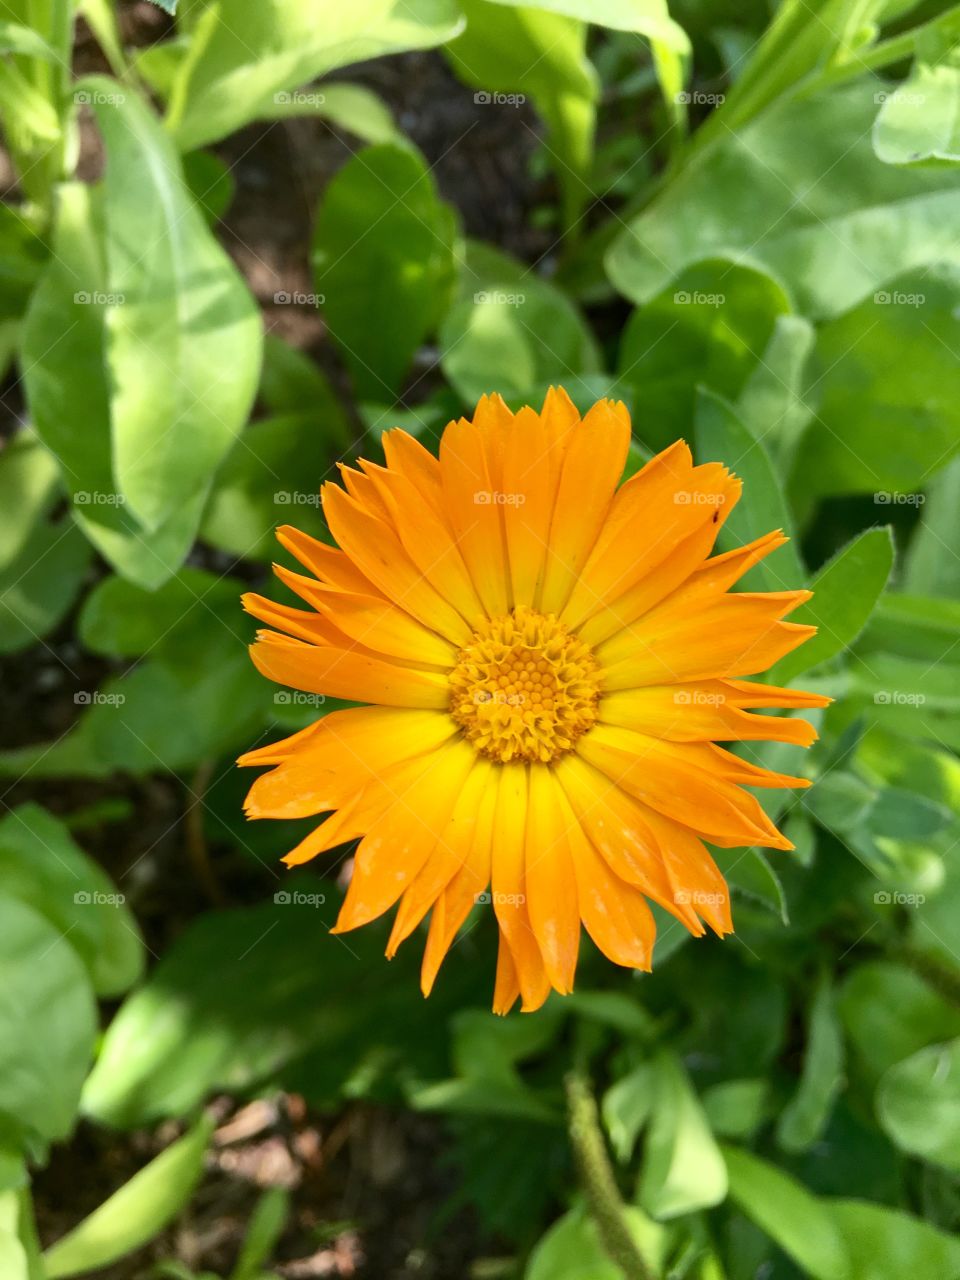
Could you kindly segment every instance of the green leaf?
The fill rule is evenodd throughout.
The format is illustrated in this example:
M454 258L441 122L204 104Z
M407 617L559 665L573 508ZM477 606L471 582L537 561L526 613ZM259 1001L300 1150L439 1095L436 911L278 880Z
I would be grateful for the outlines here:
M289 1087L329 1104L351 1085L358 1095L371 1087L371 1078L387 1077L396 1099L398 1078L411 1069L417 1079L436 1078L436 1018L467 1002L454 970L426 1004L416 986L420 957L402 949L384 983L384 932L375 927L357 933L347 941L328 935L341 899L329 882L299 877L281 880L274 900L253 908L206 914L189 927L166 952L141 987L129 996L107 1029L101 1052L84 1090L84 1112L110 1125L134 1127L187 1113L215 1089L242 1092L280 1077ZM230 960L230 982L224 982L224 957ZM440 1044L441 1062L447 1058L446 1040Z
M853 1280L900 1280L906 1274L954 1279L960 1275L960 1240L911 1215L886 1206L854 1200L837 1200L829 1204L830 1217L840 1232L850 1256ZM822 1280L834 1280L833 1276L824 1276Z
M361 398L390 402L398 391L419 346L437 326L452 296L456 273L457 223L452 208L441 201L424 159L410 147L386 145L360 150L331 180L319 212L313 242L314 279L331 335L340 348Z
M724 866L724 875L731 887L764 906L778 916L784 925L789 924L788 905L781 881L763 850L752 848L744 851L735 861Z
M774 683L786 684L802 673L847 651L862 631L886 585L893 565L894 547L890 528L880 528L867 531L843 548L810 582L813 597L791 614L790 622L817 626L818 633L777 664L768 678Z
M148 586L156 586L177 569L192 545L205 495L201 493L172 511L167 521L149 535L126 508L114 476L111 437L111 389L107 371L105 319L107 311L106 274L98 231L96 191L83 184L66 184L60 188L54 240L55 253L34 291L25 320L21 350L22 374L28 405L38 435L60 462L64 483L72 494L72 516L92 542L120 573ZM49 341L52 332L60 335L56 343Z
M509 0L497 4L484 0L460 0L467 19L466 31L446 46L445 52L459 78L478 91L474 99L491 111L513 111L516 106L514 95L529 97L550 130L548 153L559 176L566 225L572 226L590 195L588 183L592 157L598 87L596 74L585 52L586 26L582 21L540 8L521 6Z
M816 990L811 1006L801 1079L796 1091L780 1115L777 1127L777 1139L783 1149L792 1153L806 1151L818 1140L829 1120L834 1102L844 1083L844 1045L836 1014L832 989L825 977Z
M0 653L13 652L33 645L54 629L71 608L79 592L91 560L91 548L78 530L67 517L52 524L42 520L34 526L27 545L0 573Z
M932 472L947 462L960 443L960 362L954 360L939 335L951 334L960 300L960 266L953 262L886 279L881 290L820 328L810 375L820 401L817 417L805 437L802 460L798 459L797 476L816 494L873 492L878 503L897 503L927 481Z
M536 390L553 382L564 384L575 399L585 376L599 372L600 360L592 335L576 308L557 287L537 276L531 269L488 246L471 242L467 247L466 261L461 273L457 299L440 329L441 367L465 404L473 407L482 395L497 391L513 404L526 403Z
M262 1267L268 1263L276 1245L286 1226L290 1216L290 1197L288 1191L274 1186L265 1192L256 1205L242 1245L237 1263L230 1276L230 1280L262 1280Z
M960 601L938 597L918 597L892 592L881 599L858 646L858 652L866 654L876 652L923 660L929 664L938 666L957 657L957 644L960 639ZM941 560L950 559L941 551Z
M105 255L109 296L117 300L106 308L107 351L113 386L111 404L113 464L118 487L136 518L150 531L162 525L179 506L205 493L213 473L246 420L257 385L261 344L260 318L249 291L229 257L213 237L185 185L177 152L148 107L137 97L102 76L82 81L90 88L107 155L103 198Z
M554 1223L533 1250L524 1273L524 1280L622 1280L623 1272L610 1259L602 1243L594 1223L583 1208L574 1208ZM623 1213L629 1229L642 1256L659 1275L667 1245L664 1229L652 1221L638 1208L628 1206Z
M639 1196L642 1206L656 1219L670 1218L718 1204L727 1195L727 1176L723 1158L716 1144L699 1101L689 1082L680 1062L673 1054L663 1053L655 1060L656 1091L646 1143Z
M955 598L960 597L960 523L956 519L956 512L960 507L960 458L954 458L948 465L937 472L927 488L920 524L914 533L904 558L902 590L920 595Z
M766 1080L748 1078L725 1081L711 1087L704 1092L702 1099L705 1114L712 1130L716 1135L729 1138L749 1138L763 1122L769 1110L769 1085Z
M0 822L0 877L4 892L24 902L45 917L69 943L84 962L96 993L105 997L120 995L140 977L144 961L144 949L135 919L124 904L124 898L104 872L74 842L65 826L36 804L26 804L10 811Z
M222 0L204 11L193 31L191 54L182 61L172 93L168 123L181 150L190 150L220 139L253 120L271 114L277 96L295 90L334 69L392 53L433 47L456 35L464 22L452 0L359 0L352 4L327 7L320 22L315 6L306 0Z
M889 1068L880 1080L876 1097L877 1116L886 1133L901 1151L955 1172L960 1172L960 1038L946 1044L929 1046Z
M960 164L960 64L954 51L953 57L918 57L908 79L883 95L881 108L873 127L872 139L874 150L879 159L890 165Z
M799 316L779 315L776 319L773 332L761 358L750 373L735 406L737 413L750 433L764 444L781 473L788 471L802 435L812 416L812 408L804 397L804 368L815 341L815 331L808 321Z
M638 305L658 294L678 271L704 258L724 256L761 266L787 286L799 311L813 318L837 315L869 297L899 273L938 261L960 262L960 211L950 174L878 165L870 140L877 82L865 78L844 88L778 102L745 127L729 132L718 126L712 146L705 147L619 235L607 257L607 270L616 287ZM888 376L913 374L900 346ZM849 436L848 422L838 428L845 441ZM869 455L883 456L879 445Z
M720 461L743 480L742 496L725 522L719 540L722 550L742 545L778 528L791 536L792 520L771 462L761 441L753 437L727 402L706 388L700 388L697 395L695 421L697 462ZM792 589L800 585L805 577L795 544L791 541L776 549L742 579L741 586L749 590L752 583L764 590Z
M814 1197L806 1188L774 1166L740 1149L724 1146L723 1153L729 1177L730 1196L747 1216L778 1244L805 1272L819 1280L868 1280L854 1269L842 1231L833 1219L827 1204Z
M837 1005L839 1014L856 1052L860 1067L870 1084L875 1084L885 1071L930 1045L960 1036L960 1011L910 969L890 961L871 961L856 968L840 988Z
M214 1127L212 1119L203 1118L183 1137L169 1147L136 1174L76 1227L47 1250L44 1259L49 1280L54 1280L102 1268L149 1242L173 1220L186 1204L203 1172L205 1152Z
M624 332L618 359L618 377L632 392L637 409L636 432L650 448L661 449L690 430L698 383L731 400L738 395L772 336L777 319L790 310L790 303L780 284L760 270L712 258L682 271L662 292L634 312Z
M14 206L5 203L0 206L0 291L0 321L19 318L25 310L30 296L48 256L48 249L33 227Z
M0 1119L13 1126L21 1141L38 1137L46 1141L65 1138L71 1131L82 1084L92 1055L96 1027L96 1006L85 968L63 932L31 906L10 895L0 899Z
M601 1107L602 1117L610 1137L611 1144L619 1160L624 1163L630 1159L638 1138L649 1118L653 1107L657 1075L652 1063L644 1063L614 1083L603 1096Z

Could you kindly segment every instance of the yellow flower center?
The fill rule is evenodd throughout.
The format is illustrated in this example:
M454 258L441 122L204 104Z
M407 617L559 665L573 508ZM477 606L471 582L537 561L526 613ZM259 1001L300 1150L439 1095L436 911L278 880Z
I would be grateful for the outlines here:
M591 650L551 614L543 615L522 605L506 615L483 621L458 656L458 663L451 673L451 713L477 750L501 764L516 760L548 762L570 750L577 739L596 722L601 673Z

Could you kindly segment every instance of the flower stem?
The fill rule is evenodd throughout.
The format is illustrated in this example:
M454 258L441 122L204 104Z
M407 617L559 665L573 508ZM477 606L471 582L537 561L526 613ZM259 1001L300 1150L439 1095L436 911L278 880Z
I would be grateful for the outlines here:
M644 1260L630 1231L625 1213L625 1205L618 1187L601 1127L597 1105L589 1079L580 1070L573 1070L567 1075L565 1083L568 1106L568 1128L589 1209L604 1248L610 1258L622 1271L627 1280L655 1280L654 1274Z

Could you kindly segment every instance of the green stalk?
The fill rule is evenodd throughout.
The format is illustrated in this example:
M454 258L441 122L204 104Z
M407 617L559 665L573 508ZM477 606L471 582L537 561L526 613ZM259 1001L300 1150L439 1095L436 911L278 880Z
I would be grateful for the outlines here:
M627 1280L657 1280L643 1258L630 1231L625 1212L625 1205L618 1187L602 1130L596 1101L588 1078L580 1070L572 1070L565 1080L568 1108L568 1128L589 1209L604 1248L610 1258L623 1272Z

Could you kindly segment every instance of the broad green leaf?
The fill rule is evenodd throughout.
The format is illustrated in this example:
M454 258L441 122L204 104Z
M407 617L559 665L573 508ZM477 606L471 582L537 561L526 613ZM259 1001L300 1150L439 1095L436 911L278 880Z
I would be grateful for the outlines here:
M30 528L30 539L17 556L0 571L0 653L12 652L33 645L55 628L74 603L91 560L91 549L81 533L67 517L52 523L42 520Z
M588 180L592 157L598 87L596 74L586 54L586 23L559 12L493 0L460 0L467 21L466 30L444 49L456 73L465 83L478 91L474 99L492 111L514 111L517 95L530 98L550 130L548 150L562 190L565 222L572 227L590 196Z
M656 1091L646 1143L639 1195L642 1206L656 1219L670 1218L718 1204L727 1195L727 1176L723 1158L715 1142L699 1101L680 1062L673 1054L663 1053L655 1061Z
M805 1272L819 1280L867 1280L855 1270L841 1229L834 1221L827 1203L819 1200L802 1185L776 1167L741 1149L724 1146L723 1153L729 1177L730 1195L744 1213L780 1246Z
M953 334L960 297L960 266L955 262L888 279L881 290L820 328L808 384L819 398L818 413L805 438L802 458L797 459L795 478L817 494L872 492L879 504L900 502L948 461L960 442L960 363L953 358L941 335Z
M804 397L804 369L815 340L815 331L808 321L799 316L779 315L776 320L773 332L761 358L749 375L735 406L739 416L752 435L761 440L782 471L788 471L801 437L812 416L813 409Z
M473 407L482 395L497 391L517 407L550 382L562 383L575 398L578 387L601 367L593 337L576 308L559 289L522 264L488 246L469 243L456 300L440 330L441 367L467 407Z
M886 585L893 563L894 548L890 528L880 528L866 531L840 551L810 582L813 597L790 615L790 622L817 626L818 632L795 651L781 660L771 672L770 678L773 683L785 684L793 680L800 674L847 651L863 629Z
M309 356L288 344L275 334L268 334L265 340L259 397L272 415L279 416L291 414L313 415L318 433L337 451L347 450L353 443L353 432L326 376Z
M866 654L874 652L924 660L929 664L947 663L958 658L957 645L960 640L960 601L940 597L927 597L888 593L880 601L870 620L857 651ZM949 560L949 554L941 550L941 560Z
M960 524L955 517L960 505L960 458L955 458L932 478L926 492L919 526L914 532L904 558L902 587L907 592L930 596L960 598Z
M960 164L960 61L955 53L935 59L928 56L918 57L908 79L883 95L881 108L873 127L873 147L879 159L891 165Z
M738 395L773 334L776 321L791 308L781 285L760 270L713 258L682 271L662 292L634 312L623 334L618 361L618 379L632 391L637 412L634 428L648 446L660 450L689 431L698 383L731 400Z
M245 585L237 578L212 574L205 570L185 567L155 591L148 591L118 577L103 578L87 596L78 621L78 633L83 645L94 652L112 658L131 658L150 654L199 675L199 669L221 655L222 645L242 634L240 597Z
M944 1044L926 1047L888 1069L880 1080L876 1097L877 1116L886 1133L901 1151L955 1172L960 1172L960 1038Z
M463 985L475 977L471 967L448 969L428 1005L417 988L420 955L402 948L385 983L383 953L385 933L374 926L344 940L329 935L341 899L331 882L286 876L278 880L275 898L258 907L205 914L189 927L165 953L142 986L129 996L107 1029L100 1054L84 1090L84 1111L106 1124L135 1127L188 1112L214 1090L244 1091L279 1078L292 1088L328 1105L350 1087L360 1096L382 1075L397 1096L397 1083L409 1070L418 1081L440 1075L435 1059L447 1061L446 1039L436 1047L437 1019L470 1002ZM229 959L230 982L224 982L224 960Z
M25 310L32 290L48 257L48 250L34 228L14 206L6 203L0 205L0 291L0 321L19 318Z
M840 1233L850 1257L853 1280L899 1280L906 1275L927 1276L953 1280L960 1276L960 1238L940 1230L914 1216L886 1206L857 1200L836 1200L828 1203L830 1218ZM825 1276L822 1280L835 1280L834 1276Z
M205 1152L214 1127L213 1121L204 1117L184 1136L156 1157L71 1231L53 1244L44 1254L47 1276L53 1280L102 1268L149 1242L173 1220L186 1204L203 1172Z
M956 713L960 706L960 664L944 662L936 665L925 659L910 659L882 653L871 652L863 659L853 663L850 670L850 693L866 695L873 705L873 713L889 723L910 731L910 736L922 736L929 716L935 712Z
M209 151L198 150L182 155L183 175L193 197L200 206L207 222L213 227L217 224L229 208L235 195L236 184L231 170L224 161Z
M554 1223L534 1248L524 1273L524 1280L622 1280L623 1272L609 1258L592 1219L583 1208L574 1208ZM638 1208L627 1206L624 1212L626 1223L642 1256L659 1273L667 1246L666 1232Z
M329 429L318 404L316 412L272 418L252 424L242 434L219 472L201 528L202 539L221 549L243 558L271 561L277 558L276 527L288 523L317 538L327 537L320 507L320 485L330 477L335 450L325 429Z
M0 1121L13 1125L21 1139L59 1140L69 1135L93 1049L96 1030L96 1007L90 983L81 960L64 933L30 905L12 896L0 896Z
M361 399L393 401L421 343L436 328L452 296L456 275L457 223L452 208L440 200L432 177L423 159L410 147L385 145L361 150L337 173L325 192L314 233L312 254L315 283L331 336L340 348Z
M637 1140L653 1109L657 1074L652 1063L643 1063L615 1082L604 1094L601 1105L601 1113L610 1138L611 1144L619 1160L624 1163L630 1159Z
M770 1105L768 1081L752 1078L724 1081L706 1090L701 1098L707 1119L713 1132L719 1137L748 1139L766 1118Z
M261 343L260 318L252 298L236 268L211 233L185 185L178 155L148 107L128 90L118 94L114 81L96 76L82 82L90 87L107 157L103 194L104 246L108 294L115 302L106 306L107 354L112 381L111 407L113 464L118 487L136 518L151 532L163 524L177 508L205 493L213 473L246 420L257 385Z
M72 515L86 535L119 572L147 586L156 586L172 574L184 559L194 539L205 494L201 493L172 511L167 522L149 535L126 507L114 476L111 437L111 393L107 370L105 318L108 308L105 264L98 234L97 193L85 184L66 184L60 188L54 240L55 252L33 294L25 320L21 350L22 374L28 405L37 434L57 458L72 501ZM60 334L57 343L50 343L50 333Z
M780 528L789 536L792 531L792 520L772 465L761 440L755 439L739 419L729 403L709 390L701 387L695 403L696 462L720 461L743 480L743 490L739 501L725 522L720 537L721 550L741 545ZM752 582L766 590L792 589L801 585L805 575L792 540L773 551L741 580L740 586L748 590Z
M865 78L843 88L777 103L740 131L728 132L718 126L712 146L699 148L696 156L616 239L606 263L615 286L638 305L659 293L679 270L708 257L724 256L761 265L788 287L800 312L815 318L840 314L869 297L899 273L937 261L960 262L960 210L950 177L936 171L908 170L878 165L870 140L878 82ZM901 375L910 368L899 346L894 370ZM840 434L849 436L846 422Z
M811 1005L801 1078L796 1091L780 1115L777 1127L777 1136L780 1147L792 1153L806 1151L821 1135L829 1119L834 1102L843 1085L844 1045L835 1009L832 987L825 977L817 988Z
M0 568L5 568L26 546L36 522L47 513L56 500L58 471L54 458L30 431L25 430L18 433L0 453Z
M323 10L304 0L221 0L205 9L192 32L193 46L181 65L171 98L168 124L181 150L190 150L222 138L274 109L278 95L287 94L339 67L406 50L433 47L455 36L464 23L454 0L358 0L350 4L324 6Z
M541 0L536 8L612 29L646 37L650 42L654 63L668 109L676 113L679 94L683 87L691 51L690 41L682 27L670 18L666 0L559 0ZM494 0L494 2L519 7L519 0Z
M848 1036L855 1047L859 1064L870 1084L875 1084L885 1071L928 1046L960 1036L960 1011L910 969L891 961L871 961L854 969L839 989L837 1007Z
M758 902L778 916L784 925L789 924L789 914L788 905L781 881L765 852L755 847L738 854L734 860L724 865L724 874L731 888Z
M144 961L144 950L135 919L124 904L124 897L103 871L75 843L66 827L38 805L26 804L10 811L0 822L0 878L4 893L23 901L47 919L80 955L98 996L118 996L140 977Z

